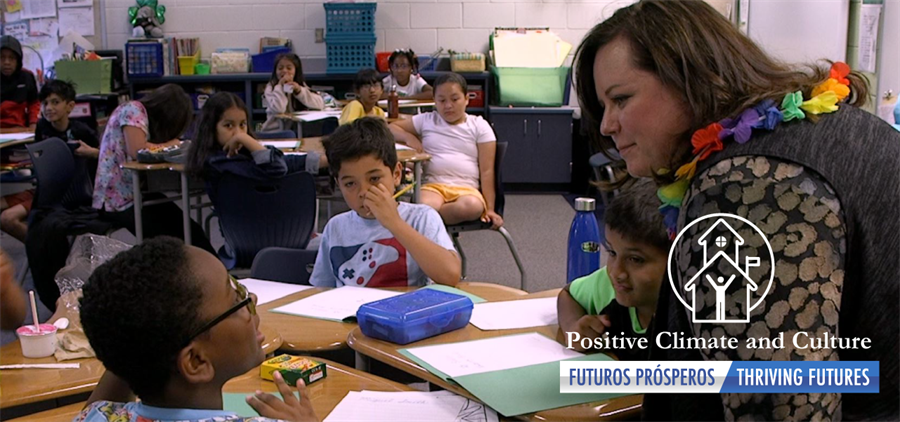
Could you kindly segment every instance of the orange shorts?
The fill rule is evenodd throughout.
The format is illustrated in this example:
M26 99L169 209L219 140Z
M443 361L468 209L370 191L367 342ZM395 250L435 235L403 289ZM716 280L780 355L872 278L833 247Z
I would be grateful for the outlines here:
M481 192L477 189L469 187L457 186L435 183L429 183L422 186L422 190L425 190L439 194L444 199L445 203L452 203L462 196L469 195L474 196L479 199L483 206L482 218L486 217L486 213L487 207L486 202Z
M20 204L25 208L27 212L30 212L34 196L34 189L30 189L18 193L5 196L3 198L6 202L9 208L13 207Z

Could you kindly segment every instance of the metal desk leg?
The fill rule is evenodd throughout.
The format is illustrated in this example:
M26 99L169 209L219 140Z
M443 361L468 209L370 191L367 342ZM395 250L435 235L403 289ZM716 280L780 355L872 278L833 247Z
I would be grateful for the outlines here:
M357 351L355 351L355 369L365 372L369 372L370 368L370 359L368 356L364 355Z
M140 184L140 176L138 171L134 170L130 170L132 174L133 190L133 204L135 220L135 236L138 244L142 243L143 239L142 214L142 205L143 207L142 194Z
M416 161L414 164L414 168L415 186L413 192L413 203L420 203L420 195L422 184L422 161Z
M181 186L183 219L184 241L186 245L191 245L191 234L190 201L188 182L187 174L184 172L180 172L181 182Z
M196 198L196 204L193 206L196 206L195 215L196 220L199 224L203 222L202 209L200 206L203 202L202 194Z

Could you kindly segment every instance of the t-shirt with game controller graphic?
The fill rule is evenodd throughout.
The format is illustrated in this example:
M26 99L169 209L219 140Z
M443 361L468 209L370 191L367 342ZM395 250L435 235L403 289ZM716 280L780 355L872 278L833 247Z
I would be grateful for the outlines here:
M375 219L363 219L354 210L332 217L325 227L310 282L313 286L322 287L361 286L374 287L423 286L427 284L427 276L404 247L392 234ZM401 218L429 240L449 250L455 250L451 239L439 214L432 208L426 205L412 204L401 202L398 209Z

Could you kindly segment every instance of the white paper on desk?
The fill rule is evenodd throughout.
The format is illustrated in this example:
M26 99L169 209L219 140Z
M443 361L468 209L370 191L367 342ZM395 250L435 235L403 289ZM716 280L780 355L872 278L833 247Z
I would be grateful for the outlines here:
M257 305L261 305L298 292L312 288L312 286L299 285L272 281L263 280L251 278L240 279L241 284L247 287L248 291L257 295Z
M475 305L469 322L482 330L493 330L514 329L552 325L557 324L557 297L547 298L480 303Z
M300 141L260 141L260 144L267 146L271 146L277 149L292 149L296 148L300 146Z
M557 342L537 333L526 333L479 340L420 347L407 349L408 351L451 378L465 375L502 370L545 363L583 356L581 353L566 349ZM506 353L502 351L524 351L521 353Z
M345 286L313 295L271 310L273 312L330 320L342 321L355 316L357 311L361 305L371 302L403 294L398 292L372 288Z
M34 137L34 133L10 133L6 134L0 134L0 142L16 141L20 140L29 139Z
M71 8L64 8L59 10L59 19L60 33L66 34L70 31L84 36L93 36L95 32L94 29L94 13L92 7L73 7Z
M429 393L423 392L386 392L364 391L360 392L350 391L325 419L325 422L382 422L405 420L414 420L424 422L467 422L471 421L488 422L498 422L498 417L495 411L479 403L446 391Z
M21 17L24 19L31 19L49 17L56 17L56 0L27 0L22 2L22 13Z
M397 143L396 142L395 147L397 151L406 150L410 150L410 151L414 150L414 149L404 144Z
M305 112L297 113L296 115L299 120L308 122L321 120L329 118L340 117L341 113L340 111L316 111L314 112Z

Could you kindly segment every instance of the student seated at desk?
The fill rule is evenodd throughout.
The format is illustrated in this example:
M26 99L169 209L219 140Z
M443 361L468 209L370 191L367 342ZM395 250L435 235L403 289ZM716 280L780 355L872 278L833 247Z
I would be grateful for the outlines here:
M260 320L256 312L256 298L230 275L216 257L196 247L186 246L176 239L160 236L121 253L96 269L84 287L80 307L81 321L86 335L98 358L107 370L75 421L98 422L217 421L269 421L275 419L300 422L318 421L302 379L297 383L298 401L279 373L274 381L284 399L265 393L257 393L247 397L247 403L264 417L242 417L223 410L223 385L231 379L244 374L262 363L265 355L261 347L265 337L258 331Z
M132 172L121 167L128 162L136 160L138 151L147 148L180 145L180 137L189 126L194 112L191 100L180 86L167 83L136 101L127 102L117 107L110 117L100 145L100 156L93 194L93 208L99 210L101 218L135 233L135 227L133 181ZM182 210L172 202L144 207L142 225L145 239L161 235L183 238ZM191 236L193 244L213 253L213 249L201 226L191 220ZM160 195L144 195L146 201L163 197Z
M263 131L272 131L291 130L290 121L278 118L277 115L307 110L322 110L325 106L325 102L322 96L312 90L305 84L301 60L295 53L280 54L276 59L276 64L269 82L266 86L263 98L266 106L267 119L262 128Z
M323 156L316 152L309 152L305 155L286 155L279 149L264 146L251 135L245 103L235 94L228 92L219 92L212 96L205 104L202 110L196 138L192 144L187 164L189 173L202 177L207 183L208 187L214 187L224 173L230 173L257 180L265 180L282 177L292 172L305 171L316 174L323 163Z
M433 156L425 169L425 184L422 189L421 202L437 209L446 224L455 224L480 219L485 223L490 222L495 230L503 225L503 218L494 211L495 187L494 163L496 151L496 137L490 124L481 117L465 114L468 103L466 80L456 72L439 76L435 83L435 95L436 111L416 115L410 120L401 120L391 124L391 129L396 139L419 151L423 151Z
M14 330L20 327L24 323L27 309L25 293L15 278L15 266L13 262L3 250L0 250L0 329L7 330Z
M36 81L33 73L23 68L23 52L20 42L15 38L9 35L3 35L0 41L0 90L0 127L28 127L33 130L39 118L40 106Z
M386 117L385 111L376 105L383 92L383 86L378 72L374 69L368 68L363 68L357 74L353 86L357 98L343 107L342 113L339 119L339 124L344 125L362 117L369 116L382 118Z
M558 313L560 329L564 332L577 332L584 338L598 338L608 331L610 336L638 338L647 336L647 329L655 313L660 284L664 280L670 243L662 216L659 211L655 185L649 180L640 180L622 191L611 202L604 215L606 240L605 246L609 256L606 266L591 274L574 280L561 291L558 297ZM646 358L646 349L611 349L622 360L637 360ZM572 343L576 350L584 351L579 344Z
M226 172L257 181L277 179L294 172L307 171L314 175L318 173L320 165L325 165L324 156L316 152L309 152L305 155L286 155L279 149L264 146L251 135L245 103L237 96L229 92L219 92L211 97L204 105L201 115L197 136L191 146L186 169L190 174L200 177L206 182L206 191L212 201L216 203L219 181ZM226 242L219 252L222 259L233 259L236 255L232 247Z
M433 99L433 89L418 73L418 60L412 49L397 49L389 57L388 61L390 70L390 74L382 80L385 91L389 91L392 87L396 87L398 96L407 99ZM382 99L387 99L387 94L382 94Z
M39 98L41 103L42 117L38 122L35 131L35 143L50 138L58 138L64 141L77 142L79 146L73 152L75 156L92 159L91 172L95 170L99 153L99 142L96 132L83 122L70 119L69 115L75 107L76 91L73 85L65 81L56 79L48 82L40 89Z
M326 225L310 281L312 285L320 287L359 286L375 287L424 286L429 278L436 283L455 286L460 279L461 262L440 217L431 207L394 201L394 191L401 181L402 166L397 157L394 141L384 121L376 118L366 117L340 127L330 136L323 141L331 171L351 211L333 217Z
M87 167L92 179L96 172L99 142L95 132L82 122L69 119L69 115L75 106L76 91L72 85L64 81L58 80L51 80L41 88L39 98L41 103L42 117L36 125L34 141L38 142L51 138L58 138L64 141L78 142L79 147L73 152L76 156L88 158ZM31 208L34 190L29 190L4 199L5 204L0 215L0 229L23 242L27 234L28 225L27 221Z

